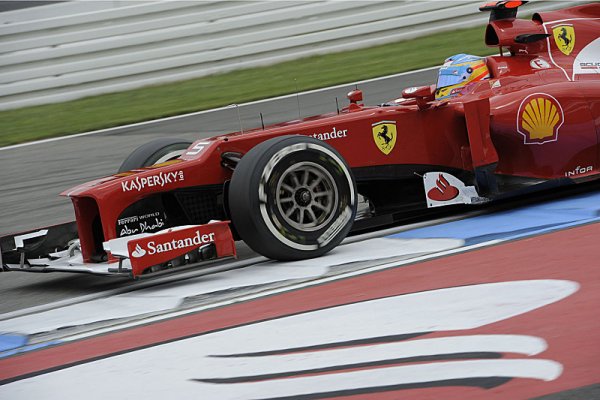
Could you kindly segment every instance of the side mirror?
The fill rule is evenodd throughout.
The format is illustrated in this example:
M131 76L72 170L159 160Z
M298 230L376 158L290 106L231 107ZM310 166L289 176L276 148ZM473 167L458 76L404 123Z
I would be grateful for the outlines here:
M402 97L406 99L413 99L413 98L417 100L417 104L420 109L425 109L430 107L429 102L435 100L435 85L428 86L424 86L407 88L402 91Z
M350 102L355 104L363 100L363 95L362 91L357 89L357 90L350 91L347 95L347 99L348 98Z
M349 106L348 107L344 107L344 110L346 110L350 112L359 111L363 109L363 104L359 104L359 102L363 100L363 94L361 90L356 89L351 91L347 94L347 97L350 102Z
M402 90L402 97L407 99L414 98L431 98L432 101L435 97L435 88L432 84L432 86L428 86L412 87Z

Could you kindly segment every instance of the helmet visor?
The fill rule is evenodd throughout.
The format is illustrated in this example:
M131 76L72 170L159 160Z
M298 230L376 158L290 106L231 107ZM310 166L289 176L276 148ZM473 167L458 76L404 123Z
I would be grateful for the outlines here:
M437 84L437 88L441 88L449 86L455 85L465 80L467 76L467 70L468 66L449 66L447 67L442 67L439 72L438 80Z

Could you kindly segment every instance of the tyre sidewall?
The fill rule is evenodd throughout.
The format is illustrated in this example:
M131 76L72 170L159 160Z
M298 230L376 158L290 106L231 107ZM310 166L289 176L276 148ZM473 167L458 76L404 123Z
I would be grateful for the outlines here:
M135 169L146 167L154 164L162 157L172 151L179 150L182 152L190 146L191 142L186 140L173 138L160 138L149 142L135 149L123 162L119 168L118 173L125 172Z

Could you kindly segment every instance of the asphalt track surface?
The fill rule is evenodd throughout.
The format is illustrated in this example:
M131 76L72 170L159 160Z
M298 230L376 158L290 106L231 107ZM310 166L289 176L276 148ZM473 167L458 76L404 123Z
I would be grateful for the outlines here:
M32 229L72 220L73 212L70 200L57 194L65 190L90 180L115 173L121 163L133 150L146 142L159 137L174 137L194 140L240 130L239 113L243 129L259 128L261 112L267 125L336 110L336 96L341 107L347 103L346 94L355 87L355 83L336 87L240 105L239 109L228 107L179 117L105 130L97 133L68 138L0 148L0 235ZM0 290L5 295L0 307L1 313L104 290L132 285L128 280L58 273L44 274L2 273L0 277ZM401 90L407 87L429 84L435 80L436 70L432 68L359 83L358 87L363 91L365 104L378 104L400 97ZM253 255L247 248L241 246L241 257L245 258Z
M0 190L0 234L11 233L66 221L72 219L72 208L69 200L57 195L62 191L89 180L115 173L121 163L134 149L150 140L161 137L174 137L193 140L241 130L235 106L217 110L107 130L96 134L28 145L0 148L0 167L2 183ZM244 129L260 127L260 112L264 117L265 125L286 121L317 114L336 111L336 96L341 107L347 103L345 96L355 86L351 84L320 91L308 92L304 94L251 103L239 107L241 122ZM402 89L406 87L431 83L435 78L435 70L428 70L359 84L365 95L365 104L378 104L399 97Z

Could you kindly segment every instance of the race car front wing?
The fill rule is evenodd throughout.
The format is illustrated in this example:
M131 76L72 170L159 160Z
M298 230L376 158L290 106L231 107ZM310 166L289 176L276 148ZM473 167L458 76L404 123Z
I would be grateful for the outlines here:
M107 254L106 259L98 262L84 262L77 237L76 226L74 222L0 238L0 263L5 271L40 272L74 272L113 276L124 276L137 278L150 272L173 271L186 264L195 264L201 261L236 256L235 243L227 221L212 221L207 224L174 227L154 233L146 233L109 240L103 243L103 247Z

